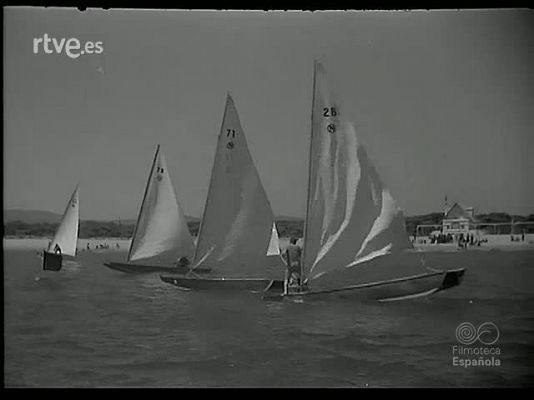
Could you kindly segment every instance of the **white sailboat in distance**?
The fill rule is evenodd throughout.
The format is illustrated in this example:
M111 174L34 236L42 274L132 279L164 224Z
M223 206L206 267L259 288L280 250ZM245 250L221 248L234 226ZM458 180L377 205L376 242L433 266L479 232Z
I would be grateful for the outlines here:
M77 185L67 205L58 228L54 236L47 249L43 251L43 270L57 271L61 270L64 257L73 259L76 255L79 223L79 190Z
M270 276L284 270L280 255L278 237L271 206L250 153L234 102L228 93L211 174L210 182L193 263L192 271L195 272L204 267L210 268L213 278L160 276L163 281L188 289L225 289L232 288L250 290L263 290L271 280Z
M460 284L465 269L445 271L425 268L417 253L404 250L413 248L406 231L403 213L389 191L384 185L356 134L354 127L347 121L334 96L328 89L325 69L318 63L314 61L314 74L308 192L304 235L302 271L304 285L286 294L280 293L279 286L269 288L263 298L337 296L360 298L364 297L379 300L397 300L428 295Z
M178 202L166 162L163 154L158 144L154 157L144 195L135 227L126 263L112 262L104 263L107 267L124 272L135 273L146 273L162 271L188 272L190 262L194 249L193 239L189 231L185 217Z

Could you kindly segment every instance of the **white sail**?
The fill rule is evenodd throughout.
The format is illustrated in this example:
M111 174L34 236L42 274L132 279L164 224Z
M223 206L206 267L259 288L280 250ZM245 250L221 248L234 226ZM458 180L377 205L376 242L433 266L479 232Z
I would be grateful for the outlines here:
M272 230L271 237L268 248L267 253L268 256L277 255L281 254L280 253L280 248L278 232L276 227L276 223L274 221L272 225Z
M79 194L78 187L76 187L69 201L62 217L62 219L53 239L50 243L48 248L48 252L55 252L56 244L60 247L62 255L75 256L77 243L79 223Z
M231 275L246 276L261 275L264 271L264 264L271 239L274 218L272 210L249 151L233 99L228 94L214 161L209 188L199 234L195 257L195 267L204 264L216 271Z
M383 184L356 135L354 127L346 121L334 97L327 87L326 73L320 64L316 64L312 118L312 136L311 140L308 203L304 243L304 262L307 279L314 279L332 271L352 267L394 251L413 247L405 231L403 214L388 190Z
M158 145L146 188L144 198L141 206L128 257L128 262L151 258L158 264L175 264L182 256L191 259L194 249L193 240L188 228L185 217L177 200L175 192L166 163L165 158Z

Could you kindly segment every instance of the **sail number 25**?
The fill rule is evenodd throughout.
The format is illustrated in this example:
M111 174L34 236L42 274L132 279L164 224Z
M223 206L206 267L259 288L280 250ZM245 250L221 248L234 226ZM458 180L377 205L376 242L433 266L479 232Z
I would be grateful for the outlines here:
M337 116L337 112L335 108L333 107L327 108L329 107L325 107L324 109L323 107L323 116L326 117L333 117Z

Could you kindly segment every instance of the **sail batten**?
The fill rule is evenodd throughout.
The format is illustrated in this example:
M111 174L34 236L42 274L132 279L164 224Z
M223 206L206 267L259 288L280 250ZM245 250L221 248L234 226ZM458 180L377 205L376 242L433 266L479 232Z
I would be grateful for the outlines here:
M251 156L233 99L228 93L216 150L207 197L195 252L194 268L203 265L209 266L215 273L226 274L230 271L235 275L244 276L263 275L267 254L275 251L274 246L278 247L278 236L273 236L276 229L273 225L274 217L270 204Z
M344 116L333 94L328 88L325 69L318 63L314 63L314 89L312 111L312 128L310 150L308 201L304 242L304 272L307 280L316 279L331 272L360 265L381 256L412 247L405 230L403 213L380 178L357 136L354 128Z
M48 248L48 252L55 252L56 245L60 246L62 255L75 256L76 252L79 224L79 191L77 186L72 194L64 212L59 226Z
M128 257L128 262L150 259L159 264L175 264L180 257L191 258L194 249L193 240L188 228L184 214L177 200L174 188L167 166L165 158L158 145L150 172L134 233Z

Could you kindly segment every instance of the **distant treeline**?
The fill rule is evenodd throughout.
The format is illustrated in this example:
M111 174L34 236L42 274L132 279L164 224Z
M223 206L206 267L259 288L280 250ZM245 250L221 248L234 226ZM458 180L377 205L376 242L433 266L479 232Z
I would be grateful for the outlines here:
M133 223L129 224L114 222L85 220L87 221L80 221L79 238L94 238L98 237L115 238L129 238L133 235L134 227ZM58 226L58 223L26 223L19 221L11 221L4 224L4 236L16 236L20 237L24 236L45 237L53 236ZM479 223L509 223L513 220L515 222L534 222L534 213L527 216L511 215L504 213L477 214L476 218ZM438 225L442 223L443 213L432 213L423 215L406 217L406 229L409 234L414 234L416 230L417 225ZM295 219L287 220L281 219L276 222L280 237L303 237L303 220ZM200 223L198 221L188 222L189 230L193 236L197 236Z
M80 221L79 232L79 238L109 237L118 238L124 237L125 238L133 236L134 224L123 224L119 225L117 222L99 221ZM11 221L4 224L4 236L26 236L49 237L54 235L58 227L59 223L26 223L19 221Z

